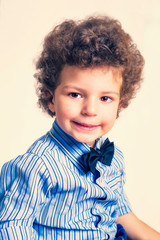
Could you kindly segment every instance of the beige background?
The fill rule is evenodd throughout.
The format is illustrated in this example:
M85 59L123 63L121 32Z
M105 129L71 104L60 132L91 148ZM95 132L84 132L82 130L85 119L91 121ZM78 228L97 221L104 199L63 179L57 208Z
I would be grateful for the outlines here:
M50 129L53 120L41 112L36 105L37 100L34 87L35 83L33 76L34 72L34 66L33 59L37 56L41 49L41 45L43 38L54 25L59 23L65 19L71 18L78 19L93 14L107 14L120 20L125 30L131 34L145 58L146 62L144 74L145 80L140 92L137 94L137 98L133 100L128 109L122 112L114 128L109 135L124 152L126 159L127 180L126 189L135 213L143 220L159 231L160 231L160 142L160 105L160 56L160 0L83 0L79 1L71 0L13 0L1 0L0 5L0 95L0 108L1 112L0 119L0 167L7 161L25 151L33 141Z

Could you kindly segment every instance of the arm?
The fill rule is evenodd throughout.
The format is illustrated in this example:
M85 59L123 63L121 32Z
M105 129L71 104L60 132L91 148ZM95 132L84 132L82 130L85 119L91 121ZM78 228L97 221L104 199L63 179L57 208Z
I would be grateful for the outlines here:
M0 239L5 240L9 240L11 239L18 240L26 239L30 240L34 240L37 234L33 228L33 223L36 217L37 210L40 210L40 205L45 197L45 191L47 188L47 184L46 177L44 173L44 167L42 161L36 156L30 154L26 154L23 156L21 156L8 163L3 166L0 176ZM45 181L46 186L44 189L44 182Z
M130 213L123 215L118 218L116 222L118 225L118 223L122 225L126 231L127 235L128 235L129 239L138 240L160 240L160 233L159 233L140 220L138 219L134 213L130 212Z

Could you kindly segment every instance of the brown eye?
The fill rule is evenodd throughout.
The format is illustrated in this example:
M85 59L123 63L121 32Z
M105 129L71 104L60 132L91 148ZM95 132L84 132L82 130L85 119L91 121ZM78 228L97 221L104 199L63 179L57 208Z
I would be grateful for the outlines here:
M71 96L73 98L80 98L82 96L80 94L75 92L71 92L70 94L69 92L69 96Z
M111 97L106 96L102 96L104 97L101 97L101 101L105 102L109 102L112 101Z

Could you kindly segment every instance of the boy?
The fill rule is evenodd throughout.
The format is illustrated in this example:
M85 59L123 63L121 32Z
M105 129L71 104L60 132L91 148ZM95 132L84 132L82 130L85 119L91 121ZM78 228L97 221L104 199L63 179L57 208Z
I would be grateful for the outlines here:
M123 31L119 22L107 17L93 17L82 21L66 21L52 30L45 39L42 53L36 65L37 71L35 75L38 82L39 105L52 116L56 116L53 126L49 132L34 143L25 154L16 158L4 165L1 172L0 185L0 239L48 239L74 239L90 239L94 240L115 239L126 239L126 233L132 239L147 239L156 240L160 239L160 234L143 223L133 214L128 200L123 189L125 179L123 154L116 146L103 136L112 128L121 110L127 107L130 101L134 96L142 80L143 58L128 34Z

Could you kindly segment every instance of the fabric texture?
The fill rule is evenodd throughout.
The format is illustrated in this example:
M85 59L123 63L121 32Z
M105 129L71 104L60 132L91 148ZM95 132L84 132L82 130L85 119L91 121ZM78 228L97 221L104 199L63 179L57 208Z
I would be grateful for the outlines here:
M127 235L125 231L125 230L122 225L118 224L117 225L117 231L115 239L118 240L127 240Z
M117 226L115 222L118 216L131 212L130 205L123 188L125 182L124 163L123 153L114 145L114 154L110 167L98 161L96 167L96 174L100 174L97 180L90 170L86 175L84 165L81 156L90 151L89 145L78 142L61 129L55 119L52 129L45 135L36 141L32 145L25 154L21 155L7 163L2 168L0 178L0 239L5 240L19 240L23 239L32 240L66 240L73 239L93 240L114 239L117 232ZM97 140L96 148L100 148L104 141L104 137Z

